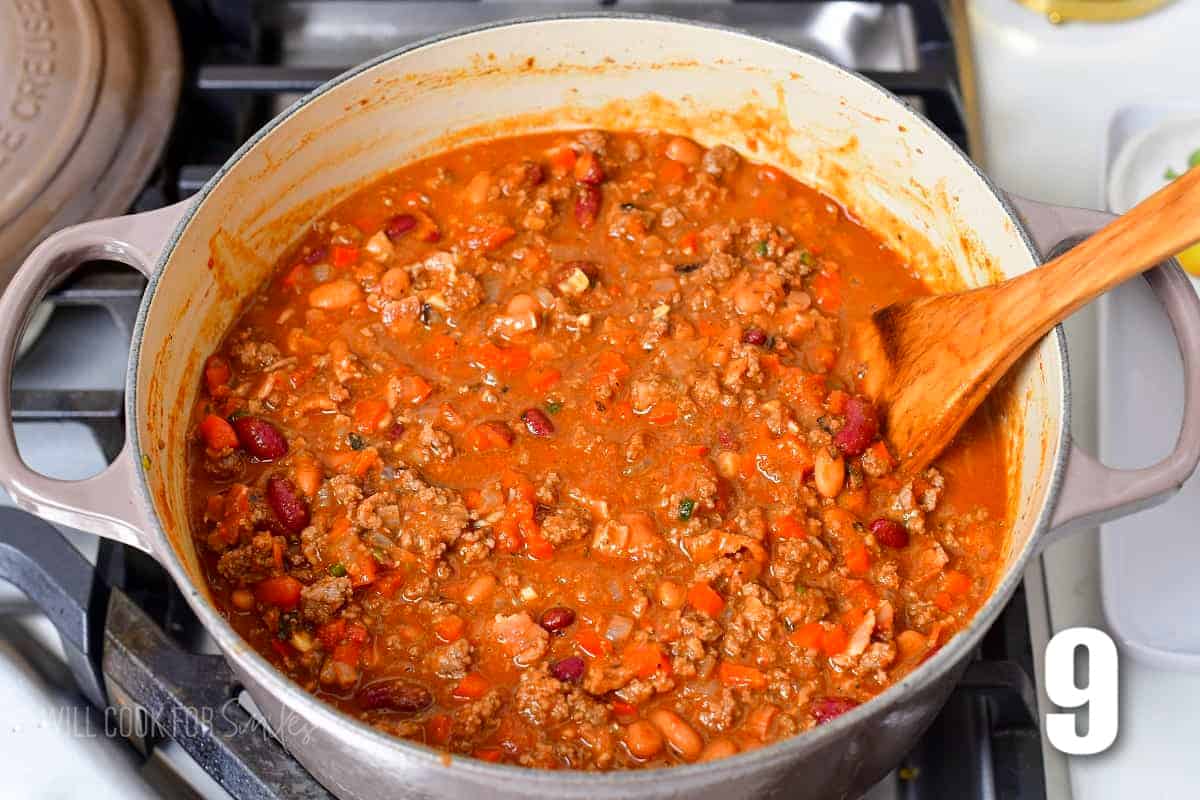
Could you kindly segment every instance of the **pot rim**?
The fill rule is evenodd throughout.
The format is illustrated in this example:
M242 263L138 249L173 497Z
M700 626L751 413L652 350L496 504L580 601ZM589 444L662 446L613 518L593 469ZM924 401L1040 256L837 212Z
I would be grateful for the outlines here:
M842 78L863 83L903 110L912 124L935 134L949 149L949 153L968 166L996 198L1036 263L1043 260L1005 193L947 135L876 82L822 57L771 38L716 23L687 20L659 14L587 11L528 16L457 29L410 43L352 67L305 95L256 131L217 171L191 201L157 258L136 318L126 376L125 411L138 492L151 525L156 558L166 566L192 608L228 658L233 658L288 709L303 708L304 721L337 731L337 736L354 736L371 747L397 751L428 766L450 767L481 780L514 779L585 789L631 787L668 778L715 779L727 773L743 773L790 758L797 752L839 737L863 721L886 710L906 694L928 685L965 658L994 622L1022 579L1025 567L1046 532L1059 497L1069 451L1071 384L1065 336L1061 323L1052 330L1062 367L1061 422L1045 498L1027 541L967 626L920 666L876 696L830 722L752 750L710 762L644 769L597 772L540 769L492 763L454 753L449 763L445 751L387 734L317 698L275 667L245 641L197 589L157 515L150 492L137 424L138 368L149 310L166 266L184 232L215 187L238 165L244 155L302 108L332 90L399 56L456 38L497 29L566 21L638 21L715 31L779 49L834 69Z

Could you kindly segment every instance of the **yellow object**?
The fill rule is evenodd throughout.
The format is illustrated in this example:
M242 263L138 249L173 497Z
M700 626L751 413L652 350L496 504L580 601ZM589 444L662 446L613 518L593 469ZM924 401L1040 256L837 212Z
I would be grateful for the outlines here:
M1068 21L1099 22L1112 22L1145 15L1167 4L1171 0L1017 0L1024 5L1045 15L1051 23L1058 24Z
M1191 275L1200 276L1200 243L1190 247L1177 255L1177 259L1182 267Z

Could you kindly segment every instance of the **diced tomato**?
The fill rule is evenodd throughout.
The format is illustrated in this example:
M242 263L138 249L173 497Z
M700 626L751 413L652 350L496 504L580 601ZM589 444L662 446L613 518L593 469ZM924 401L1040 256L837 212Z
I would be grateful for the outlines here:
M932 599L935 606L941 610L948 612L954 607L955 603L954 598L948 592L942 591L935 593Z
M475 750L472 754L475 758L492 763L497 763L501 761L505 754L504 749L497 747L483 747Z
M953 596L962 596L966 594L970 591L972 583L971 579L965 574L959 571L953 570L949 570L944 573L943 583L945 590Z
M368 586L375 581L377 573L377 563L370 553L366 552L365 547L360 543L361 551L352 559L346 565L347 572L351 579L352 583L356 587Z
M647 679L660 672L667 675L671 674L671 662L659 644L651 642L631 645L623 650L621 654L622 665L631 670L640 678Z
M848 636L843 628L838 625L825 631L822 638L821 649L825 655L831 657L841 654L846 648L848 644Z
M434 624L434 632L441 640L447 643L451 643L460 639L464 635L466 628L466 623L462 618L456 615L451 615L443 618Z
M815 650L821 649L825 631L819 623L814 622L801 625L790 635L790 640L799 646Z
M679 184L684 182L688 175L688 168L683 163L668 159L663 159L658 171L658 177L662 182L670 184Z
M775 519L772 524L772 532L776 538L789 539L807 538L808 534L807 528L793 515L784 515Z
M620 699L615 698L610 701L613 714L617 721L626 724L635 720L638 716L638 711L636 706Z
M832 390L829 394L826 400L826 406L830 413L840 415L845 413L848 404L849 396L846 392L839 390Z
M472 362L486 369L499 371L508 374L514 374L524 371L528 366L531 359L530 352L527 348L516 346L505 348L501 348L490 342L473 349L470 357Z
M694 231L690 231L679 239L677 243L677 247L684 255L692 255L696 254L699 248L699 237L698 233Z
M400 400L415 405L421 403L433 393L433 387L421 375L410 374L400 378L397 395Z
M453 698L471 700L478 699L484 695L490 687L490 683L481 675L477 672L473 672L466 675L455 687L452 691Z
M228 386L232 373L229 363L222 357L214 354L207 359L204 371L204 375L207 391L211 397L221 397L229 392Z
M620 354L614 351L606 350L600 354L597 361L596 370L597 374L613 377L618 380L628 377L631 372L630 366Z
M760 670L754 667L730 663L726 661L722 661L718 668L718 678L724 686L732 688L741 688L762 689L767 686L767 679L765 674Z
M497 226L486 229L481 235L478 240L481 248L487 253L498 248L516 236L516 230L508 226Z
M562 376L560 371L552 367L546 367L542 368L535 368L530 371L528 377L528 382L531 389L538 394L544 394L559 382Z
M528 555L535 560L547 560L553 557L556 549L552 543L537 532L524 533L525 548ZM522 532L525 526L522 523Z
M687 602L695 609L713 618L719 616L724 607L725 603L721 595L704 582L698 582L690 587L687 594Z
M330 254L331 262L334 267L341 268L348 267L356 263L359 259L359 248L350 246L335 246L331 248Z
M871 554L865 543L859 542L851 546L846 553L845 558L846 564L851 573L857 575L861 575L865 574L870 570L871 562Z
M426 736L429 743L435 745L444 745L449 739L453 725L453 720L449 715L443 714L439 714L430 718L426 725Z
M339 617L319 627L317 631L317 635L323 646L328 651L332 651L337 644L340 643L345 636L346 628L346 620Z
M392 598L404 583L406 577L404 572L396 570L391 570L377 576L372 584L372 591L386 598Z
M503 423L493 422L485 422L474 426L467 433L468 442L473 450L483 452L494 450L503 450L511 447L515 438L510 429L505 428Z
M838 275L823 271L812 277L810 285L817 306L823 311L831 314L836 313L842 306L841 288L841 281Z
M304 277L307 268L305 264L301 263L296 263L288 272L282 280L282 285L286 288L290 289L296 287Z
M235 448L239 445L237 435L231 424L225 419L214 414L207 414L199 425L198 431L208 449L215 451L219 451L229 448Z
M298 652L287 642L275 638L270 639L270 645L273 651L281 658L286 660L295 656Z
M303 586L296 578L286 575L264 579L254 586L254 594L257 601L266 605L271 605L286 611L294 610L299 604L301 592Z
M663 401L655 404L647 414L647 421L656 426L664 426L669 425L676 421L678 414L678 409L676 404L672 401Z
M353 416L355 427L361 432L366 433L375 432L389 413L389 409L385 401L378 399L365 399L357 402L354 407Z
M496 540L496 551L511 554L521 552L524 542L519 530L519 521L514 518L507 516L497 522L494 528Z
M553 172L557 175L561 176L573 171L578 157L574 150L566 146L561 146L548 152L548 158Z
M580 626L573 637L575 641L586 655L596 658L604 656L611 652L611 643L602 637L592 628Z

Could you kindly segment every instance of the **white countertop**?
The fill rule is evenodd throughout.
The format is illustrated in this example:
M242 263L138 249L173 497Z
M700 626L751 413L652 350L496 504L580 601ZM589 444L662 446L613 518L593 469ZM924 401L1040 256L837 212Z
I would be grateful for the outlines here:
M969 0L968 15L980 95L984 168L1006 189L1036 199L1077 206L1104 208L1104 172L1108 123L1119 109L1137 103L1195 103L1200 76L1196 34L1200 31L1200 3L1182 0L1139 20L1103 25L1075 23L1055 26L1011 0ZM1098 756L1066 758L1047 749L1048 794L1051 800L1193 796L1200 770L1190 726L1200 717L1200 674L1159 669L1120 655L1120 732L1113 747ZM1036 646L1050 632L1077 626L1106 627L1100 601L1099 556L1096 531L1083 531L1051 547L1026 577ZM1073 435L1094 452L1097 439L1097 317L1093 306L1080 312L1067 323L1073 390Z

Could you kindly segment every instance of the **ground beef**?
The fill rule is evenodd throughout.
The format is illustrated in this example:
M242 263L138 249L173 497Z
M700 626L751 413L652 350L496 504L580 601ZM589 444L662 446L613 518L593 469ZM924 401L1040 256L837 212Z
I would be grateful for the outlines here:
M602 661L598 658L589 666L582 683L584 690L593 695L599 696L620 689L629 683L634 678L634 672L617 660Z
M233 346L230 351L242 368L248 370L264 370L276 362L280 357L280 351L275 345L269 342L258 342L251 340L245 340Z
M697 717L698 721L711 730L719 732L727 730L732 726L738 710L738 703L732 692L727 688L722 688L704 697L700 704L700 708Z
M742 588L743 593L731 605L731 613L725 625L725 634L721 642L722 651L727 657L734 658L739 656L752 640L769 641L776 613L772 605L773 601L762 587L756 584L748 584Z
M787 621L793 628L803 624L819 621L825 618L829 612L830 607L823 591L815 588L800 587L800 589L779 602L777 609L780 617Z
M444 647L434 650L431 654L431 659L435 670L440 677L450 679L461 679L467 674L472 662L473 649L468 639L460 639Z
M495 719L497 713L503 705L503 697L499 691L493 690L482 697L463 706L455 713L451 733L451 739L468 744L470 740L482 731L489 723Z
M225 578L239 585L244 585L257 582L278 573L280 569L276 561L276 538L280 548L286 548L286 540L282 537L274 537L267 533L259 533L254 536L249 543L225 552L218 561L217 570Z
M740 161L739 155L731 148L725 145L717 145L705 153L701 160L701 165L705 172L718 178L736 169Z
M561 475L555 471L548 471L535 490L535 499L540 503L544 505L551 506L557 504L562 483Z
M222 483L234 481L241 477L245 471L245 460L240 452L231 448L214 453L210 451L206 452L205 457L201 462L201 466L205 473L218 482Z
M455 451L452 438L449 434L435 427L426 421L422 426L418 435L419 457L424 464L433 461L446 461L454 457Z
M588 535L591 525L591 515L579 508L571 506L556 509L543 520L541 532L545 539L556 546L580 539Z
M398 497L399 523L396 531L398 543L403 547L428 559L439 558L447 547L455 542L466 526L470 517L459 493L446 488L431 486L409 470L403 470L394 481Z
M349 578L329 576L303 588L301 592L301 611L304 619L317 625L322 625L330 621L352 596L352 586Z
M775 541L771 562L771 571L775 578L786 583L790 583L798 579L801 575L814 576L826 574L832 566L832 556L824 544L817 539L810 538L780 538Z
M520 715L534 726L542 728L563 723L569 720L578 723L600 724L608 720L608 708L602 703L598 702L578 687L555 679L543 668L523 671L514 695L514 704Z

